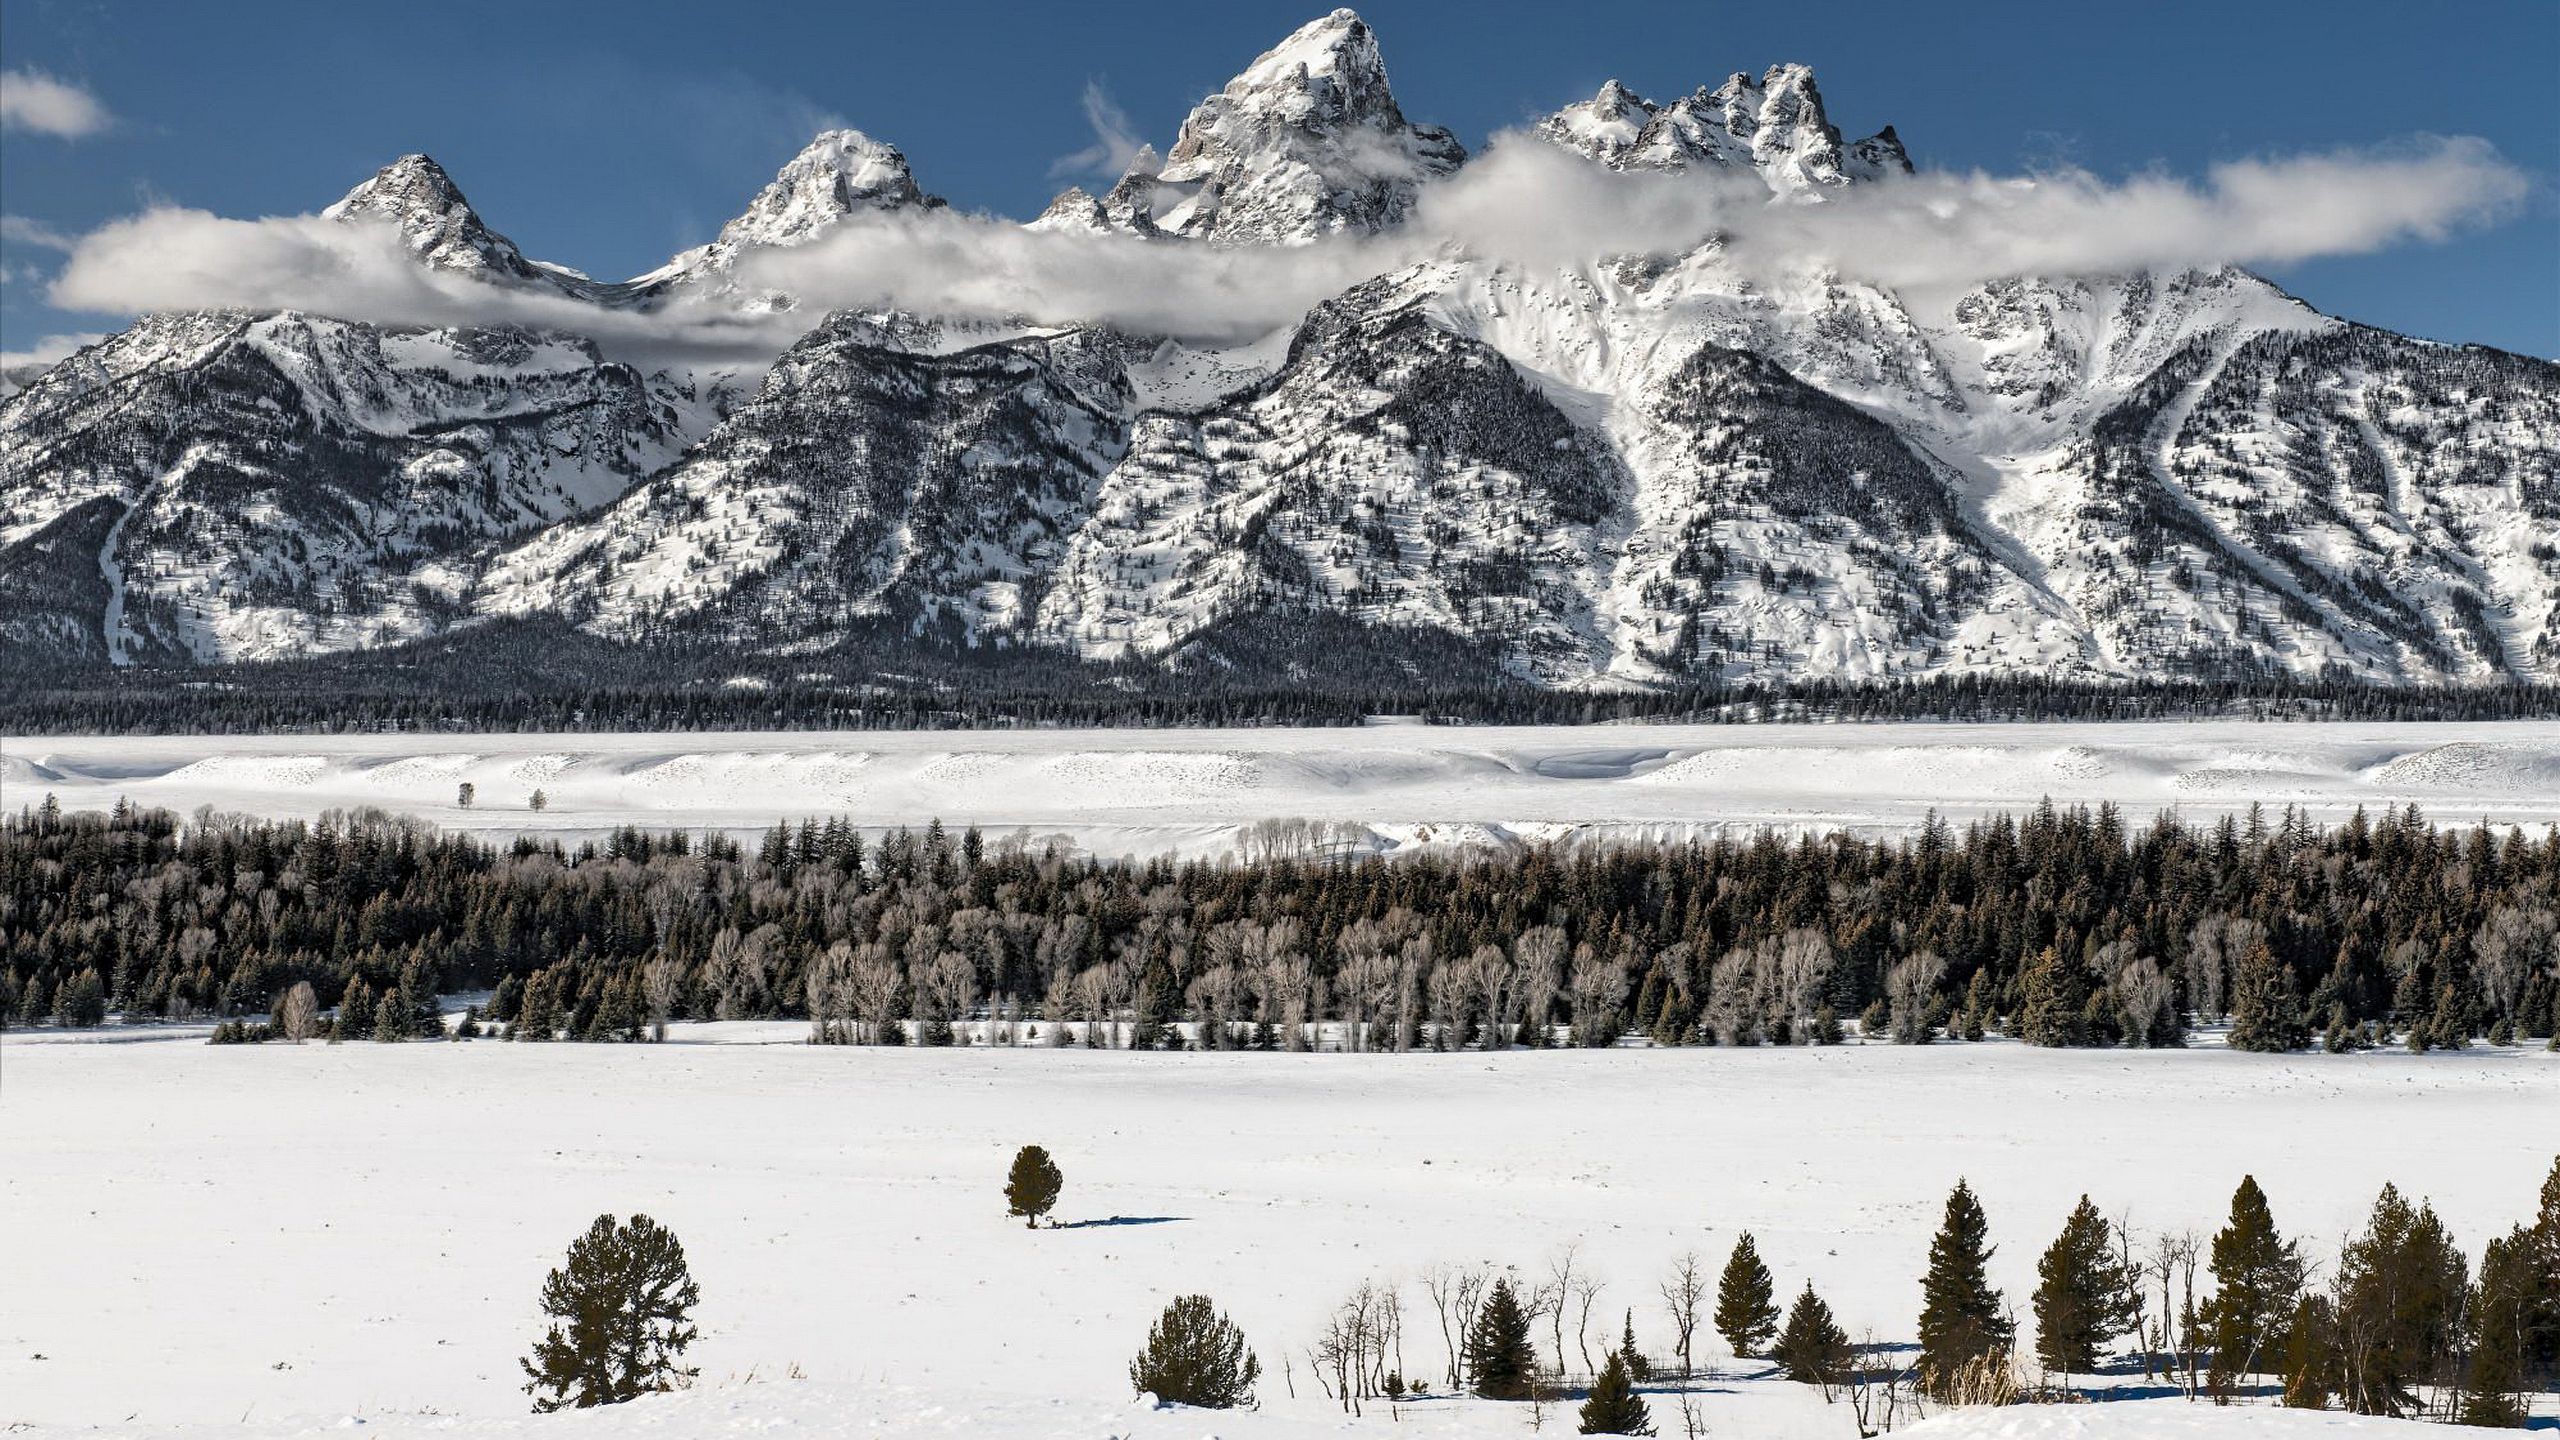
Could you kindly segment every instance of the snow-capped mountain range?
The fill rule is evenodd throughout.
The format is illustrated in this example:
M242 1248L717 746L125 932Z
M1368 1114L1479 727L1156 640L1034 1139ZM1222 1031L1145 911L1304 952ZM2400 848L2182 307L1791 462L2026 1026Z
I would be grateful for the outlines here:
M1232 623L1306 615L1454 633L1549 686L1976 672L2099 679L2270 672L2406 683L2560 677L2560 365L2413 340L2323 316L2237 268L1892 290L1812 269L1773 285L1709 239L1687 253L1535 267L1444 248L1351 285L1265 337L1216 346L1121 331L883 311L819 314L771 367L625 364L588 339L543 329L390 327L296 312L157 314L60 362L0 402L0 654L54 662L209 664L387 646L520 617L640 645L675 636L766 652L826 649L856 625L1107 658L1173 658ZM1403 115L1369 26L1340 10L1300 29L1195 108L1166 152L1143 151L1105 194L1068 189L1029 228L1135 237L1163 246L1286 247L1399 231L1428 186L1471 163L1455 137ZM798 304L745 262L816 239L851 216L939 209L891 144L844 130L821 135L710 242L628 282L604 282L523 256L424 155L396 161L324 213L391 222L424 267L637 314L680 302L772 316ZM1607 169L1757 176L1774 205L1812 205L1913 174L1895 131L1844 141L1807 69L1785 64L1656 103L1614 82L1530 127L1534 138Z

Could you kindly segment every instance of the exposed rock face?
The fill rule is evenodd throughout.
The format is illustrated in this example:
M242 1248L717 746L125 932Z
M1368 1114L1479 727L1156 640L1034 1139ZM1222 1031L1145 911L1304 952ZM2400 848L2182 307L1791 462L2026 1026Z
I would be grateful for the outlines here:
M1269 336L1217 349L1122 333L898 313L820 315L767 374L617 365L586 340L519 329L397 330L299 314L157 316L59 363L0 403L0 654L120 662L218 662L382 645L512 617L552 617L634 645L672 638L770 650L824 645L854 623L1167 662L1240 620L1440 631L1544 684L1985 673L2095 678L2337 672L2388 683L2560 676L2560 366L2492 351L2433 345L2331 320L2236 269L2039 279L1896 292L1811 268L1778 284L1740 272L1712 235L1687 254L1523 270L1447 249L1359 281ZM1109 190L1062 193L1033 229L1231 252L1392 232L1466 152L1399 109L1370 29L1347 10L1306 25L1193 110L1168 152L1143 151ZM797 302L739 284L745 256L809 242L850 217L934 209L895 148L843 130L818 137L710 243L619 285L525 259L423 156L391 165L328 212L389 221L423 265L626 310L685 301L771 313ZM1894 129L1844 144L1807 69L1783 64L1657 105L1614 82L1532 127L1545 140L1609 169L1746 176L1776 205L1821 205L1912 172Z

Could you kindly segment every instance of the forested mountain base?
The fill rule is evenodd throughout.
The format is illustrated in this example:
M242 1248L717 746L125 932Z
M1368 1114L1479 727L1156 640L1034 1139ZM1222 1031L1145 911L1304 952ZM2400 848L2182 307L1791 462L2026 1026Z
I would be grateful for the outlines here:
M1963 675L1885 681L1805 680L1556 691L1507 674L1489 651L1439 631L1363 624L1314 613L1284 622L1236 622L1193 644L1172 664L1089 660L1045 646L973 647L889 625L857 629L826 650L777 655L706 643L621 644L548 622L512 623L384 651L203 669L61 664L0 648L0 733L46 734L646 731L1342 725L1376 714L1410 714L1449 724L1542 724L1647 721L1701 723L1818 720L2006 721L2196 719L2463 721L2560 718L2560 686L2388 686L2274 676L2120 683Z
M2413 808L2320 831L2292 815L2192 828L2168 817L2130 833L2112 808L2036 811L1887 843L1840 836L1343 858L1308 852L1315 827L1263 826L1234 862L1109 861L929 826L868 843L842 819L774 828L753 855L725 837L624 831L573 851L524 839L503 848L370 811L287 824L120 808L111 816L65 816L49 801L0 823L0 1010L16 1024L246 1016L227 1036L439 1034L437 995L493 989L488 1018L516 1039L643 1039L668 1019L807 1018L818 1041L1238 1047L1397 1049L1538 1045L1832 1043L1846 1026L1909 1043L2006 1033L2039 1045L2180 1045L2189 1026L2229 1019L2231 1044L2255 1050L2547 1040L2560 1016L2560 834L2436 829Z

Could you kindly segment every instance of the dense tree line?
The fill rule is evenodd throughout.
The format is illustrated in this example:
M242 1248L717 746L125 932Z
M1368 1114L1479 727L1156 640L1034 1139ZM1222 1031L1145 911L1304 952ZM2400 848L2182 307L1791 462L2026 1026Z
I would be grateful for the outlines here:
M2178 1045L2191 1025L2229 1018L2233 1044L2263 1050L2407 1043L2419 1048L2550 1038L2560 1003L2560 835L2434 827L2413 808L2317 829L2293 815L2127 827L2111 808L2036 810L1886 842L1841 835L1642 845L1560 845L1377 858L1328 853L1325 826L1266 821L1227 860L1110 861L930 826L869 840L841 819L775 827L752 853L726 837L624 830L573 850L527 839L500 846L368 811L303 824L133 810L66 816L48 800L0 822L0 1013L12 1023L96 1024L107 1016L241 1019L235 1038L327 1032L343 1038L437 1036L436 996L490 989L487 1019L518 1039L642 1039L668 1019L800 1018L820 1042L1403 1049L1527 1045L1832 1043L1849 1028L1914 1044L2003 1033L2045 1046Z
M2034 676L1950 676L1884 681L1702 681L1610 693L1542 689L1508 674L1490 649L1446 633L1315 613L1227 625L1161 660L1092 661L1040 645L971 645L926 626L922 634L857 629L831 651L771 656L692 638L622 645L550 623L497 624L378 652L214 667L71 663L0 647L0 729L23 734L633 731L1341 725L1383 712L1472 725L1634 722L1735 723L1807 719L1983 722L2234 717L2277 720L2493 720L2560 716L2560 686L2393 687L2238 670L2222 677L2111 684Z

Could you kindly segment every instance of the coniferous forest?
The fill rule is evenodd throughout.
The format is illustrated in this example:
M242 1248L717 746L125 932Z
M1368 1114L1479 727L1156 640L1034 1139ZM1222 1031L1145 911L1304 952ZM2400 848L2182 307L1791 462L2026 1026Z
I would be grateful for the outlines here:
M1044 646L976 647L937 633L861 626L824 651L745 655L733 646L663 637L647 645L614 644L565 626L519 621L376 652L202 667L81 665L0 650L0 730L18 734L520 732L1344 725L1378 713L1415 714L1450 724L1569 724L1599 722L1748 723L1781 720L1968 722L2233 718L2280 720L2504 720L2560 716L2560 685L2397 686L2256 672L2118 683L1972 674L1886 681L1696 679L1652 689L1597 692L1536 687L1509 673L1483 647L1428 629L1357 624L1321 614L1225 626L1165 662L1089 660Z
M802 1018L820 1042L1395 1050L1531 1045L1835 1043L1847 1034L1925 1044L2005 1035L2048 1046L2178 1046L2192 1027L2227 1023L2229 1044L2258 1051L2548 1043L2560 1018L2560 835L2435 826L2412 808L2319 829L2292 815L2128 827L2114 811L2053 808L1885 841L1842 835L1369 856L1329 852L1322 826L1266 822L1228 860L1113 861L928 825L868 838L842 820L776 826L752 850L724 836L621 830L600 844L491 843L368 811L303 824L137 810L66 815L48 799L0 822L0 1007L10 1025L214 1018L220 1039L440 1037L439 997L490 992L464 1029L525 1039L644 1040L676 1020Z

